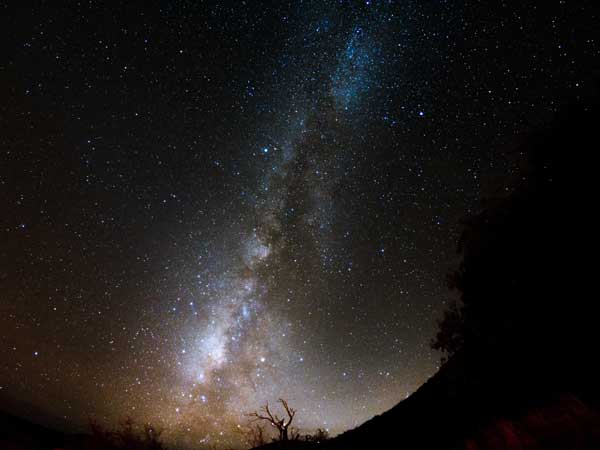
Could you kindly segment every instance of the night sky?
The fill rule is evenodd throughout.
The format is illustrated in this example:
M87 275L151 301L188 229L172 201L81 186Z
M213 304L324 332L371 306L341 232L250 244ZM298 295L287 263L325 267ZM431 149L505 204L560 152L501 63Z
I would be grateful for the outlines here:
M355 426L404 399L439 369L440 355L428 347L442 312L454 295L446 288L446 274L460 260L455 248L462 218L478 209L482 195L499 180L518 176L519 155L512 151L520 136L549 120L562 101L586 96L599 72L598 7L592 2L308 1L186 1L136 2L74 2L68 7L44 1L30 8L17 1L0 8L0 405L24 405L77 428L92 416L110 425L126 415L166 427L169 442L223 444L237 441L242 414L284 396L297 411L297 425L303 429L326 428L334 434Z

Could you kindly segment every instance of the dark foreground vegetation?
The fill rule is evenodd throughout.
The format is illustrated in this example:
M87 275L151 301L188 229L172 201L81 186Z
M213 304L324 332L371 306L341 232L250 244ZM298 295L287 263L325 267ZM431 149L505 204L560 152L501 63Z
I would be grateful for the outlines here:
M445 353L447 360L440 371L410 397L385 413L335 438L302 438L287 429L296 412L284 403L289 422L280 422L278 441L267 443L257 430L253 444L262 449L286 448L359 449L527 449L600 449L600 397L598 393L597 335L595 253L596 232L595 159L598 148L597 128L600 123L598 107L594 105L566 109L545 129L527 138L515 152L516 160L526 161L517 178L504 180L484 201L480 212L467 220L459 245L463 263L450 277L450 285L460 293L460 302L447 311L432 346ZM68 436L7 416L0 419L0 448L4 450L39 449L163 449L159 431L147 426L135 431L131 422L115 432L92 427L91 435ZM255 420L280 421L267 409L251 414Z
M599 109L596 105L565 108L549 126L523 141L515 155L526 162L517 179L503 181L483 203L481 211L466 221L459 247L463 260L457 271L450 276L450 285L459 291L461 303L447 311L432 346L446 353L448 360L441 370L414 394L391 410L328 442L326 449L390 448L435 449L600 449L600 425L598 385L600 378L597 362L597 325L594 264L591 246L596 241L597 229L591 221L595 204L593 186L597 169L592 161L599 148L597 130L600 120Z

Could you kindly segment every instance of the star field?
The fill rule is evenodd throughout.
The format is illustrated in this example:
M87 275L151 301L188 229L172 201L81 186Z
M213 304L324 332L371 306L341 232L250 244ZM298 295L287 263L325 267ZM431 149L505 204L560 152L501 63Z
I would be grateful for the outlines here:
M461 218L476 210L492 179L518 175L519 155L510 152L520 135L547 121L563 101L587 95L598 72L597 9L589 2L548 2L544 5L467 2L299 1L291 2L128 2L118 5L89 2L28 8L16 2L2 6L0 78L0 188L2 214L0 220L0 405L43 415L49 422L75 428L84 426L90 416L112 424L127 415L165 427L168 441L182 445L238 443L245 413L284 396L297 411L297 425L303 429L328 428L333 435L357 425L404 399L438 369L440 355L429 348L439 317L453 295L446 287L446 273L457 263L456 244Z

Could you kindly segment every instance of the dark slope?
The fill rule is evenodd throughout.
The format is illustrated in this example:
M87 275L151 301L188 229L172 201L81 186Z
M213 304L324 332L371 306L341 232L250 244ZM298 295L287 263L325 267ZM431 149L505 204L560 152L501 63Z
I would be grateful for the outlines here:
M31 402L15 398L4 390L0 392L0 412L4 412L8 414L25 420L35 424L39 424L47 428L60 431L70 432L72 428L70 423L63 417L58 416Z
M598 101L588 104L566 107L543 129L525 138L516 152L522 165L517 176L498 185L496 193L484 201L481 210L467 220L459 243L463 262L451 278L462 299L462 323L457 327L451 322L442 322L445 337L459 336L462 341L460 352L412 396L387 412L327 443L329 449L377 448L444 449L454 448L585 449L600 448L598 409L598 382L600 375L593 356L597 353L597 315L594 308L597 276L591 269L591 243L597 240L597 229L590 219L594 214L596 173L597 167L591 157L599 149L597 131L600 115ZM444 339L440 348L453 347L453 339Z
M0 411L0 450L110 450L97 444L92 436L88 434L65 432L46 427L6 412Z
M5 450L41 450L61 448L66 440L64 434L16 417L4 412L0 412L0 449Z
M467 374L461 357L457 356L446 364L441 370L411 396L390 410L327 442L324 446L327 450L350 449L382 449L395 448L418 449L563 449L600 449L600 416L592 386L575 390L551 390L546 382L541 381L535 385L527 383L519 386L515 379L520 376L517 368L511 374L480 370Z
M457 440L464 432L465 424L477 419L475 414L469 414L469 409L462 399L463 384L458 376L458 366L455 361L451 361L412 395L388 411L367 421L362 425L331 440L324 446L328 449L395 448L397 446L408 446L408 448L432 448L433 445L447 444Z

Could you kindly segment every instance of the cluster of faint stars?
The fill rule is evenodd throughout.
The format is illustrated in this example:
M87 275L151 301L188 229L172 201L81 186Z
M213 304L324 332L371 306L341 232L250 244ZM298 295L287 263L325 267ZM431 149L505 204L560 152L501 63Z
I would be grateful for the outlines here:
M598 54L598 44L579 24L590 19L584 7L567 9L563 2L547 6L549 21L542 22L528 5L489 6L482 21L476 6L383 1L333 2L310 0L261 8L251 2L223 2L210 6L182 0L139 10L87 3L65 8L41 6L11 13L2 67L5 96L0 112L10 123L1 139L5 164L0 165L0 186L6 193L2 222L0 330L0 402L30 404L74 427L84 427L90 415L110 424L127 415L166 427L170 443L233 445L246 412L284 396L298 411L297 424L304 430L326 427L334 434L361 423L408 396L439 368L439 356L428 347L450 295L445 285L446 273L456 262L455 248L461 219L477 208L485 177L515 172L519 164L503 153L519 133L550 115L563 96L577 97L591 86L586 74ZM518 40L525 28L538 30L539 40Z

